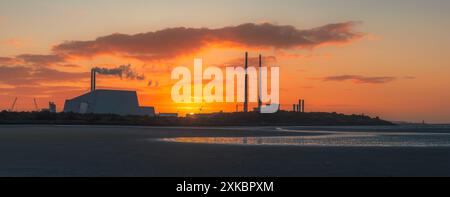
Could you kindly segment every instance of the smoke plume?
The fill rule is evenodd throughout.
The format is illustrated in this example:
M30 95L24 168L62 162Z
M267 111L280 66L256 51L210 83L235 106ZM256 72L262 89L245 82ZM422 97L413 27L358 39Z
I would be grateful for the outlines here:
M96 73L104 75L111 75L119 77L121 79L126 78L124 79L137 80L145 80L145 78L146 78L144 74L140 74L135 71L132 69L130 64L126 65L121 65L115 68L104 68L96 67L93 69L97 72Z

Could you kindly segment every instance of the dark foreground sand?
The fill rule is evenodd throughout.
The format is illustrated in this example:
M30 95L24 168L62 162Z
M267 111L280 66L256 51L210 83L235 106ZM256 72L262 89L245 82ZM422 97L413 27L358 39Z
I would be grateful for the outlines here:
M450 147L423 148L413 147L316 147L294 146L271 146L192 144L162 142L150 139L183 136L262 136L285 135L300 135L291 133L280 133L267 132L268 128L237 128L233 129L209 128L166 128L144 127L96 126L38 126L0 125L0 176L450 176Z

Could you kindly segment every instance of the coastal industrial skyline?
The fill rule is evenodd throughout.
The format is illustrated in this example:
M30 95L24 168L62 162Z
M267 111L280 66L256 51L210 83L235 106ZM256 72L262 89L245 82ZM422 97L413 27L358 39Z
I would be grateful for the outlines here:
M447 34L450 29L450 0L242 0L238 1L210 0L0 0L0 171L6 191L32 193L123 193L128 196L132 193L163 193L169 195L276 195L313 192L325 187L331 193L361 193L346 185L356 185L351 181L338 179L350 177L450 177L450 38ZM403 178L392 181L354 180L358 187L365 186L370 190L376 185L378 193L385 194L395 188L404 193L414 185L426 192L438 191L440 181L410 181ZM40 180L40 177L61 177L53 181ZM308 177L324 177L307 182ZM93 180L87 177L105 177ZM435 188L424 188L427 184Z
M128 3L117 1L40 1L0 1L0 96L0 109L9 109L17 96L16 110L30 111L36 109L35 98L39 107L44 107L51 101L56 103L58 111L62 110L65 100L89 92L90 69L96 66L104 68L114 68L120 65L131 65L130 72L136 74L121 78L114 75L97 75L98 89L136 90L141 106L154 106L157 112L201 113L236 110L236 104L222 103L208 104L204 103L174 104L170 98L170 90L174 82L170 80L170 71L177 66L192 66L193 58L202 58L205 66L243 66L243 51L249 51L249 66L258 67L258 55L263 54L263 65L280 66L280 101L284 110L292 110L300 98L307 100L307 111L320 111L365 114L391 120L436 123L450 123L450 92L449 63L450 39L446 34L450 27L446 10L450 5L448 1L369 1L346 1L345 5L337 1L243 1L238 8L227 1L210 3L206 1L173 1L170 9L161 2L134 1ZM258 107L258 103L249 103L248 110ZM383 5L383 14L376 8ZM187 14L191 17L182 17Z

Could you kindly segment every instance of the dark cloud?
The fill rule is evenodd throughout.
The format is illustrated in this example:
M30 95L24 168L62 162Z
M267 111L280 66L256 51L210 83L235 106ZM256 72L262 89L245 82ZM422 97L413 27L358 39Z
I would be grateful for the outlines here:
M49 68L37 68L39 69L35 69L32 73L32 77L37 80L40 81L50 82L57 81L78 81L82 79L86 79L89 75L89 73L87 72L66 72L53 69Z
M84 89L80 87L70 86L53 86L33 85L19 85L14 87L8 88L0 88L0 94L7 95L24 96L28 96L35 97L38 95L51 95L52 97L57 96L62 94L65 95L71 93L69 94L77 95L73 93L79 93L83 91L84 91Z
M355 22L339 23L331 24L311 29L301 30L289 25L283 26L266 23L262 24L255 24L251 23L215 29L203 28L187 28L181 27L164 29L159 31L136 34L132 35L122 34L114 34L97 38L97 39L89 41L68 41L58 45L54 46L53 51L57 54L73 56L91 57L102 54L110 54L139 59L144 60L152 60L167 59L179 56L192 54L214 43L253 48L275 48L279 49L300 48L308 48L329 43L342 43L349 42L362 36L362 34L354 31Z
M65 58L61 56L57 55L48 55L30 54L24 54L16 56L16 58L21 60L25 63L27 64L31 64L39 66L47 66L52 64L65 62Z
M54 69L41 67L33 68L25 66L0 66L0 84L15 85L35 85L44 82L49 82L72 81L79 81L83 79L87 79L89 77L89 73L85 72L67 72L59 71Z
M73 64L68 64L63 56L57 55L51 55L29 54L22 54L12 57L0 57L0 65L7 65L11 66L16 65L23 65L37 67L49 67L53 66L58 67L78 67L77 65Z
M0 57L0 64L14 64L18 63L18 60L16 58L6 57Z
M338 75L336 76L330 76L322 78L323 81L352 81L356 83L379 84L382 83L387 83L392 81L396 79L396 77L384 76L380 76L370 77L358 75Z
M12 85L16 84L31 83L29 79L31 74L31 72L30 68L23 66L12 66L14 67L6 66L0 66L0 83L5 84Z

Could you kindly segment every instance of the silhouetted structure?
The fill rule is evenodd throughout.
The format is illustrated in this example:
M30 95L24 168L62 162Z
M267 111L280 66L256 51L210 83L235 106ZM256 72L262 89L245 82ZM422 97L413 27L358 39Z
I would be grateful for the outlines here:
M244 107L244 112L248 112L248 75L247 70L248 72L248 52L245 52L245 83L244 81L245 89L244 87L245 92Z
M38 105L36 99L37 98L33 98L33 100L36 112L37 111L39 111Z
M18 99L18 97L15 97L15 98L9 111L14 111L15 106Z
M52 113L56 113L56 104L53 102L49 102L49 112Z
M178 117L178 113L159 113L158 116L161 117Z
M261 112L262 102L262 97L261 99L262 95L262 57L260 53L259 58L259 80L258 97L258 111Z
M185 117L133 116L123 116L112 114L95 114L91 113L87 114L69 113L49 113L49 111L35 112L12 112L4 111L0 113L0 124L92 124L121 125L143 125L166 126L280 126L323 125L393 125L393 123L379 119L378 117L374 118L362 115L349 115L334 113L315 112L313 113L302 113L282 111L271 114L263 114L255 112L251 112L245 113L241 112L233 113L222 113L200 114L189 115Z
M300 112L304 113L305 112L305 108L303 107L305 107L305 103L303 99L301 101L301 107L302 111Z
M293 104L293 109L292 111L296 112L300 112L304 113L305 112L304 107L305 109L305 104L303 99L299 99L298 102L298 104Z
M91 70L91 91L83 95L65 101L64 108L64 112L69 112L85 114L85 113L106 114L129 115L142 115L153 116L155 115L154 108L149 106L145 106L143 107L139 106L137 95L136 91L112 90L96 90L96 71L93 67Z
M96 87L96 73L95 68L92 68L91 71L91 92L95 91Z

